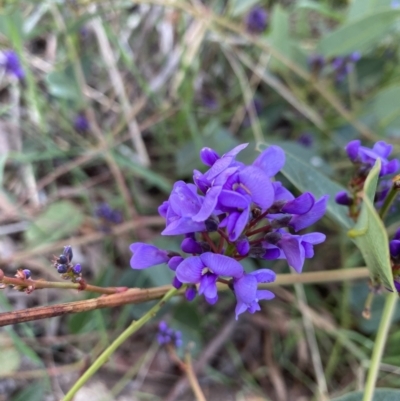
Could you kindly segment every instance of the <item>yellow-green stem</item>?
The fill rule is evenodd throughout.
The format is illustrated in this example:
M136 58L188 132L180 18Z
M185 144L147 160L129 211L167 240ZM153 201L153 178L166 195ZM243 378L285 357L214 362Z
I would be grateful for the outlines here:
M107 361L120 345L121 345L133 334L139 329L157 313L164 303L174 296L178 290L173 288L166 293L162 299L137 321L133 321L129 327L104 351L88 369L68 392L65 396L62 401L71 401L77 392Z
M397 302L398 294L393 292L388 294L386 299L381 321L379 327L373 351L363 398L363 401L372 401L373 397L381 360L390 326Z

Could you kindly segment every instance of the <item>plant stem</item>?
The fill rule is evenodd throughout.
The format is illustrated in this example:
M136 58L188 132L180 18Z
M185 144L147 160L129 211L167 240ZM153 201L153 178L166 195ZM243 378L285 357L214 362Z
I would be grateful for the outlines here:
M383 221L392 204L398 192L398 189L393 185L392 185L390 190L384 201L384 203L381 208L379 212L379 215Z
M185 365L186 367L185 372L187 376L189 382L196 397L197 401L206 401L206 399L200 386L196 376L194 372L193 367L191 360L191 355L189 349L185 354Z
M397 293L393 292L388 294L386 299L381 321L379 327L373 351L363 398L363 401L372 401L380 365L381 360L390 326L397 302L398 297Z
M82 285L78 283L66 282L53 282L41 280L22 279L11 277L6 276L2 274L2 270L0 268L0 283L13 286L23 287L32 287L34 290L47 288L70 289L74 289L82 291L86 291L109 295L119 293L126 291L129 287L101 287L88 284Z
M98 309L120 306L128 304L137 304L161 298L171 289L170 285L146 289L133 288L126 291L98 298L53 305L49 306L44 306L9 312L0 313L0 327L18 323L48 318ZM259 289L267 289L278 286L292 285L296 283L300 283L307 284L316 283L337 282L362 279L369 277L369 270L365 267L361 268L341 269L336 270L313 272L305 272L300 275L284 274L277 275L276 282L265 284L259 284ZM219 292L230 289L226 284L217 283ZM181 295L184 291L181 290L175 293Z
M112 355L117 349L121 345L133 334L139 329L148 321L153 318L162 306L177 293L177 289L173 288L166 293L162 299L137 321L133 321L129 327L104 351L80 378L68 392L63 399L63 401L71 401L79 389L91 378Z

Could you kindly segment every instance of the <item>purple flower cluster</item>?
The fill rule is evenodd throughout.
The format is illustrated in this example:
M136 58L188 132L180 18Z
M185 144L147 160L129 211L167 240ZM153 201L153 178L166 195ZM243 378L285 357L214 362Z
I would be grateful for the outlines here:
M202 162L210 168L204 173L194 170L194 185L180 181L176 182L168 199L159 208L159 212L166 220L166 226L161 235L185 235L181 245L181 252L192 255L185 258L180 254L159 249L155 246L142 243L135 243L130 246L132 252L131 267L135 269L143 269L166 262L169 268L176 273L173 284L177 289L187 283L186 295L189 300L194 298L198 287L198 293L203 295L209 304L214 304L218 299L217 282L228 284L237 298L236 317L246 311L253 313L260 309L259 301L273 298L273 294L267 290L258 290L258 283L267 283L275 280L275 273L267 269L261 269L247 274L239 261L247 257L269 260L284 259L298 272L302 271L305 259L313 257L314 253L313 246L325 241L325 235L321 233L294 234L318 221L325 213L328 196L324 196L317 200L307 191L296 198L281 182L271 180L285 164L285 155L282 149L276 146L271 146L262 152L251 165L246 165L236 160L236 155L248 145L243 143L222 156L210 148L202 148L200 155Z
M157 336L157 340L160 346L161 345L173 345L177 348L178 348L182 346L182 336L180 331L174 330L172 328L168 327L167 323L165 321L161 321L159 324L158 328L159 330Z
M247 15L245 19L245 24L247 32L258 34L256 33L261 33L266 29L268 22L268 14L266 10L262 7L256 6L251 9Z
M108 223L119 224L122 222L123 218L122 219L122 214L120 211L112 209L110 205L106 203L100 203L95 210L95 216L103 220Z
M330 65L333 71L335 78L337 82L342 82L348 74L352 72L356 63L361 59L361 52L354 52L347 56L343 56L335 57L330 60ZM329 66L329 60L325 59L325 57L319 54L311 54L308 59L308 64L312 73L318 75L322 70L325 66Z
M0 65L4 68L5 72L11 75L14 75L17 79L21 80L25 77L25 73L22 67L18 56L16 52L12 50L7 50L0 53Z
M396 159L389 160L388 158L393 148L393 146L383 141L379 141L374 144L372 148L361 146L360 140L353 140L347 144L345 149L349 158L355 166L355 171L349 183L349 192L345 191L340 191L335 198L336 202L341 205L348 206L350 210L350 217L356 219L358 215L359 198L358 194L363 189L364 183L368 174L374 165L377 159L380 159L381 163L380 177L393 174L399 171L400 167L400 162ZM375 198L376 206L379 206L383 201L388 193L390 188L385 182L380 182L380 190L377 191Z
M354 52L349 55L344 57L336 57L332 60L331 65L335 74L335 78L337 82L342 82L348 74L352 72L356 63L361 59L361 52Z

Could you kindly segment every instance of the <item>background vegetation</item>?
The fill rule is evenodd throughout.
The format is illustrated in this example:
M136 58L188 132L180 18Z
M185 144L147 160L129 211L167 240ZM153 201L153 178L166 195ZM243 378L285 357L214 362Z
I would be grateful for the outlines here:
M50 261L52 254L60 254L64 245L73 244L75 262L82 264L84 276L90 283L105 286L153 287L170 283L172 277L164 267L136 272L129 268L129 243L147 240L167 249L178 249L179 243L158 236L164 221L157 214L157 206L166 199L175 179L191 179L193 168L201 168L197 152L206 145L222 153L239 143L252 142L243 157L252 160L256 142L275 143L338 183L345 185L349 164L342 149L349 140L359 138L366 144L382 139L395 144L395 156L399 156L400 130L399 3L390 0L316 1L307 0L267 1L240 0L212 1L37 1L18 0L1 5L0 42L3 49L12 49L19 55L26 78L20 80L3 70L0 83L0 267L10 276L20 267L31 269L33 279L60 280ZM209 400L319 400L362 389L384 300L376 296L370 321L360 316L369 290L366 280L355 283L326 283L274 289L276 300L264 304L262 312L234 320L234 298L226 292L217 306L210 307L200 298L190 304L177 298L164 307L160 316L182 332L185 344L192 342L199 380ZM0 334L0 400L25 401L58 400L88 365L132 319L140 317L152 305L144 304L97 311L2 328ZM79 393L75 400L189 400L193 397L181 373L156 342L157 320L132 337ZM328 216L316 229L327 234L327 242L316 248L316 257L306 263L305 272L364 266L361 256L342 229ZM5 288L0 294L0 310L5 311L80 299L89 295L73 291L39 290L30 295ZM378 386L400 388L399 310L395 317L380 370ZM249 31L248 14L255 5L267 11L266 29L259 32ZM122 217L109 219L97 209L105 202ZM399 213L395 204L389 227L391 235L398 227ZM280 273L289 271L285 263L265 264Z

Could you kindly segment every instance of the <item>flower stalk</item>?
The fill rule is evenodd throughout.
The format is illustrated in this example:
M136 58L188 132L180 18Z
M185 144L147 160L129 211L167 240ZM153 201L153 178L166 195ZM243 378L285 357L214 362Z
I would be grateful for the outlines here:
M138 320L132 322L130 326L105 350L79 379L69 391L63 399L63 401L71 401L75 395L84 384L105 364L112 355L126 340L143 326L147 322L156 315L162 306L171 298L176 295L178 289L171 288L156 305L152 307L149 311Z
M382 317L379 327L374 347L366 384L363 399L362 401L372 401L379 370L379 368L383 353L390 326L395 310L398 298L398 293L388 293L386 299Z

